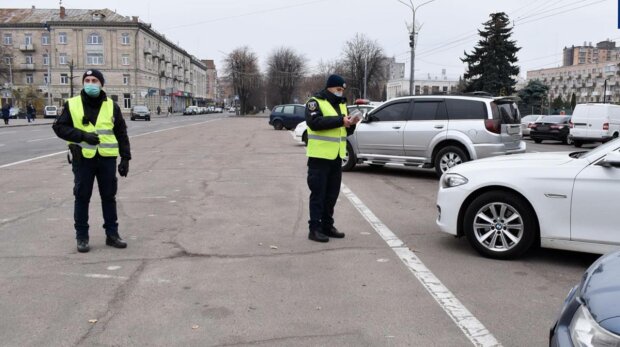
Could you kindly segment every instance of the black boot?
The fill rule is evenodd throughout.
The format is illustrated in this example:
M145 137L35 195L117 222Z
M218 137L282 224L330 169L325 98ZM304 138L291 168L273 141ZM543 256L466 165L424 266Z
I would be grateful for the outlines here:
M323 234L329 237L336 238L344 238L345 236L345 234L341 232L339 232L337 228L333 226L330 226L330 227L323 230Z
M311 240L318 242L328 242L329 240L329 238L321 232L318 230L310 230L308 237Z
M77 248L78 252L83 253L89 252L90 248L89 245L89 241L84 239L78 239L77 242Z
M125 248L127 247L127 243L118 236L107 236L106 239L106 245L111 246L117 248Z

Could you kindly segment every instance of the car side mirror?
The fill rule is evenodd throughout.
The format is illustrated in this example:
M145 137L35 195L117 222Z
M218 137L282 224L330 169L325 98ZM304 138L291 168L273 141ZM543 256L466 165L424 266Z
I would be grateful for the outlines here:
M609 167L620 168L620 152L616 151L607 154L602 160L597 163L597 165L605 167Z

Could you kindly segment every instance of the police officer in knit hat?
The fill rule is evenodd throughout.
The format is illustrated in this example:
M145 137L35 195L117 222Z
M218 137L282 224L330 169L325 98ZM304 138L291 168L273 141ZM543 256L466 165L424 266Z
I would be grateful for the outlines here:
M89 252L89 204L96 177L100 193L106 237L106 245L117 248L126 248L127 244L120 236L118 230L116 200L117 182L116 169L120 176L127 177L131 156L127 128L119 106L110 99L102 89L105 82L104 75L98 70L92 69L85 72L83 76L83 88L79 95L65 102L63 111L52 126L57 136L67 141L72 158L71 162L74 175L74 223L78 252ZM116 162L119 155L121 159L117 169Z
M327 79L325 88L310 98L306 104L305 119L308 127L307 162L308 170L307 183L310 190L309 209L309 239L318 242L328 242L330 238L344 238L345 234L339 231L334 225L333 213L340 189L342 174L342 160L346 154L346 137L354 132L355 126L360 118L349 118L346 105L346 99L343 95L346 88L345 78L334 74Z

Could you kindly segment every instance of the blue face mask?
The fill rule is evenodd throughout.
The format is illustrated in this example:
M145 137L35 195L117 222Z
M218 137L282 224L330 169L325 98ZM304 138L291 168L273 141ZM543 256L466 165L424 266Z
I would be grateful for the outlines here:
M84 84L84 90L86 94L92 97L98 97L100 93L101 89L101 87L97 84L88 83Z
M333 94L337 96L337 97L341 97L343 96L343 92L334 92Z

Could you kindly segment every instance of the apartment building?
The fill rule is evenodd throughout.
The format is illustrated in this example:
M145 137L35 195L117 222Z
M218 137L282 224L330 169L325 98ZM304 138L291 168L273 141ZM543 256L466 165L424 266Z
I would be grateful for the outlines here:
M563 50L563 66L580 65L587 64L602 63L619 60L619 56L620 48L616 47L616 43L614 41L606 40L607 41L602 41L593 46L591 42L587 45L585 41L583 46L579 46L565 47Z
M188 105L204 104L209 97L207 65L171 41L135 16L131 17L124 16L108 9L95 10L85 9L38 9L34 7L27 9L0 9L0 68L8 69L7 77L0 84L3 99L13 99L15 91L34 90L55 105L62 105L67 98L81 90L81 78L86 69L100 69L106 78L104 90L126 113L132 105L146 105L153 110L159 105L164 110L171 106L174 111L181 111Z
M554 68L535 70L527 72L527 80L537 79L549 87L549 96L552 100L560 96L565 100L570 100L574 92L576 96L577 103L602 102L604 93L607 95L606 102L613 103L620 103L620 61L566 66Z

